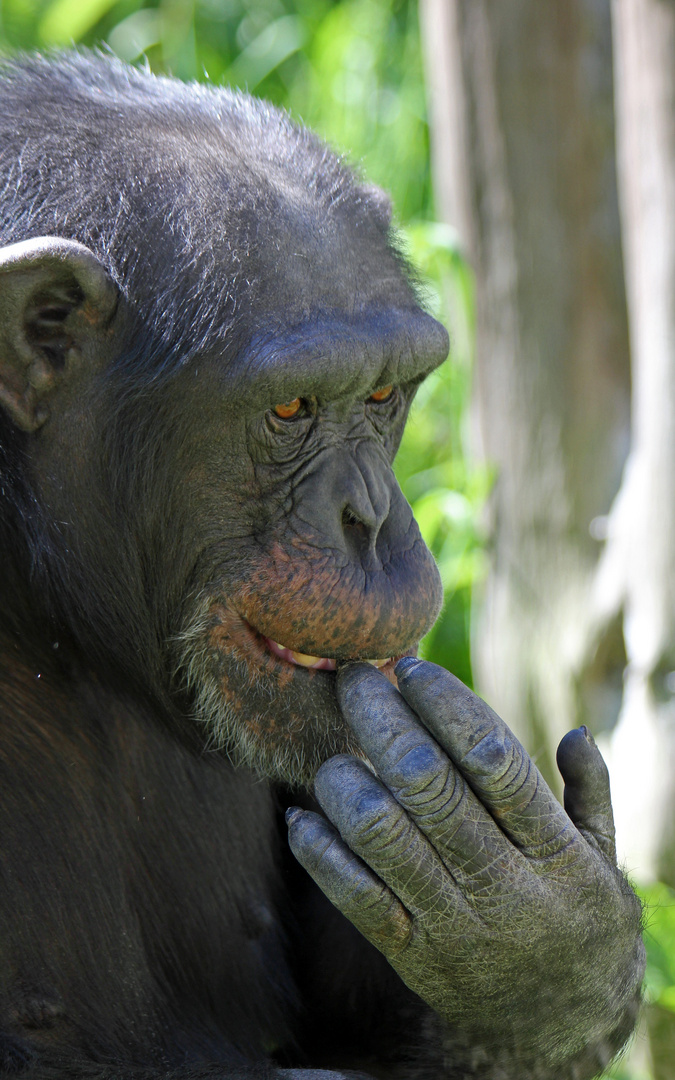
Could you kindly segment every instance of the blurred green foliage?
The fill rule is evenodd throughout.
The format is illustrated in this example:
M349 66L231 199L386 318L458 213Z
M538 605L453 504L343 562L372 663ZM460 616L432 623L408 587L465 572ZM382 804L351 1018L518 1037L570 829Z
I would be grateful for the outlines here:
M645 984L645 1000L675 1014L675 892L663 884L657 883L638 890L645 905L645 942L647 950L648 963Z
M471 684L470 625L472 587L485 571L485 560L478 523L489 485L488 472L469 463L465 451L474 328L473 277L461 254L453 230L437 223L417 220L403 229L409 255L426 283L428 309L452 328L451 361L435 371L419 390L396 461L396 472L425 538L437 560L444 586L445 601L443 614L422 644L421 654L451 669L463 681Z
M671 1077L674 1063L670 1058L670 1045L672 1041L672 1016L675 1012L675 892L663 883L635 887L643 904L644 939L647 953L647 966L644 987L645 1010L643 1019L651 1035L660 1034L652 1045L657 1057L662 1057L665 1048L667 1061L655 1061L656 1069L650 1063L645 1030L640 1030L636 1036L638 1055L627 1054L626 1060L619 1060L606 1074L607 1080L654 1080L655 1076ZM663 1042L664 1030L667 1038Z
M390 192L410 256L420 269L430 309L452 328L452 359L421 388L397 461L397 472L426 539L438 560L447 596L442 616L423 644L421 652L471 683L470 640L471 587L484 568L477 520L487 487L486 476L468 465L463 449L469 390L473 308L471 276L451 230L434 223L428 156L428 132L416 0L173 0L0 0L0 46L6 49L64 46L71 44L101 45L130 62L149 63L154 71L240 86L283 106L347 155L364 175Z

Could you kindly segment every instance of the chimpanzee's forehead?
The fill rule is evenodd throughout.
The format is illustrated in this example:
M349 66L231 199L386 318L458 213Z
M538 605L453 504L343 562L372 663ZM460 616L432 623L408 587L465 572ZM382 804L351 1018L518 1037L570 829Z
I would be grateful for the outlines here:
M4 61L0 66L0 141L0 217L10 224L5 243L43 234L62 236L87 245L107 268L167 354L188 356L218 338L254 331L264 324L301 325L321 313L349 314L384 305L411 310L418 305L403 262L390 245L386 197L359 183L352 171L316 136L291 122L284 112L240 93L157 78L107 58L74 54L54 58L28 57Z
M298 138L297 129L247 127L244 138L238 116L223 114L215 128L208 122L208 137L191 146L186 132L153 133L154 153L150 155L141 211L147 222L149 243L157 244L163 234L170 247L193 246L197 260L211 259L214 274L221 278L223 287L235 286L241 303L248 294L259 312L268 306L285 311L291 321L302 319L312 309L358 310L376 301L409 306L415 302L402 259L391 246L388 222L383 221L382 206L323 146L319 155L312 136L311 153L300 141L294 154L283 143L275 160L276 142L289 134Z
M225 273L244 274L250 282L255 282L256 305L284 313L292 325L318 311L358 312L378 302L407 307L415 305L415 297L398 259L377 227L365 221L355 224L346 213L328 213L319 206L306 203L300 206L281 191L272 209L265 200L260 206L254 199L251 209L238 218L237 223L243 234L233 258L228 230L232 223L232 214L223 213L224 228L221 236L215 230L214 247L217 263Z
M240 319L247 311L258 322L267 315L282 316L287 325L298 325L320 312L357 313L375 304L413 309L418 303L403 260L392 246L390 230L368 188L360 188L349 175L343 192L334 176L329 190L314 176L308 181L306 159L300 171L293 155L269 162L267 140L253 132L237 143L225 117L222 129L210 131L211 138L188 152L184 150L184 135L165 138L154 132L157 142L139 188L128 197L138 201L135 213L144 235L138 255L170 267L181 263L203 297L211 296L210 309L214 316L229 302L235 304ZM229 323L227 316L213 320L223 328Z

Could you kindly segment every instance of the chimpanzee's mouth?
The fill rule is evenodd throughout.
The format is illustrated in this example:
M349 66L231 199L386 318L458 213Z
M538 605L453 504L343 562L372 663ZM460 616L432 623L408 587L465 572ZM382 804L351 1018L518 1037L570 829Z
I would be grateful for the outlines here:
M269 638L264 638L266 647L273 655L286 662L294 665L314 670L331 671L336 671L336 660L331 658L324 658L302 653L292 650ZM389 664L392 658L364 658L363 662L368 663L379 669Z
M350 657L346 656L338 659L318 656L305 653L290 648L268 637L258 630L243 616L231 608L220 608L222 613L229 612L229 620L235 619L235 626L230 621L231 629L227 636L230 643L238 639L241 646L257 654L260 659L281 666L290 674L292 668L300 668L312 672L325 673L327 677L334 677L338 664L352 659L372 665L393 681L393 667L403 655L417 655L417 644L390 657L380 658Z

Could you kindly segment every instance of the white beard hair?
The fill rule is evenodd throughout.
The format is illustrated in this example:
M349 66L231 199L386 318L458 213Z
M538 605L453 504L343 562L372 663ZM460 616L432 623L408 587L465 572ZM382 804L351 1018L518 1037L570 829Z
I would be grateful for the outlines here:
M318 737L311 741L309 753L306 739L299 737L317 723L307 720L296 726L296 736L270 748L253 731L266 728L266 714L259 711L250 724L245 722L224 696L218 679L213 671L212 648L208 643L212 597L203 597L195 606L185 628L174 640L174 682L193 699L192 720L203 728L205 739L205 750L224 754L234 766L248 768L262 778L280 782L289 786L311 789L317 772L322 763L336 754L348 753L365 761L365 756L346 725L340 730L328 730L323 726ZM274 682L260 674L253 676L248 666L242 661L235 661L235 670L241 685L267 698L272 712L278 691Z

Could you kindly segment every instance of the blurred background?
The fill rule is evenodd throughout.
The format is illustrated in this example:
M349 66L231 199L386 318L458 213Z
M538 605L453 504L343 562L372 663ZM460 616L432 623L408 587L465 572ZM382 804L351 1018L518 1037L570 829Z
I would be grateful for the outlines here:
M555 747L566 730L585 722L596 736L611 769L620 859L643 896L649 960L645 1019L627 1057L610 1072L622 1080L675 1079L675 463L675 4L670 0L377 0L0 0L0 47L6 50L95 45L159 72L239 86L283 106L345 154L360 172L392 193L398 226L425 285L428 306L451 330L451 360L421 388L397 462L397 473L443 576L446 600L442 616L423 644L423 653L472 685L509 721L558 793Z

